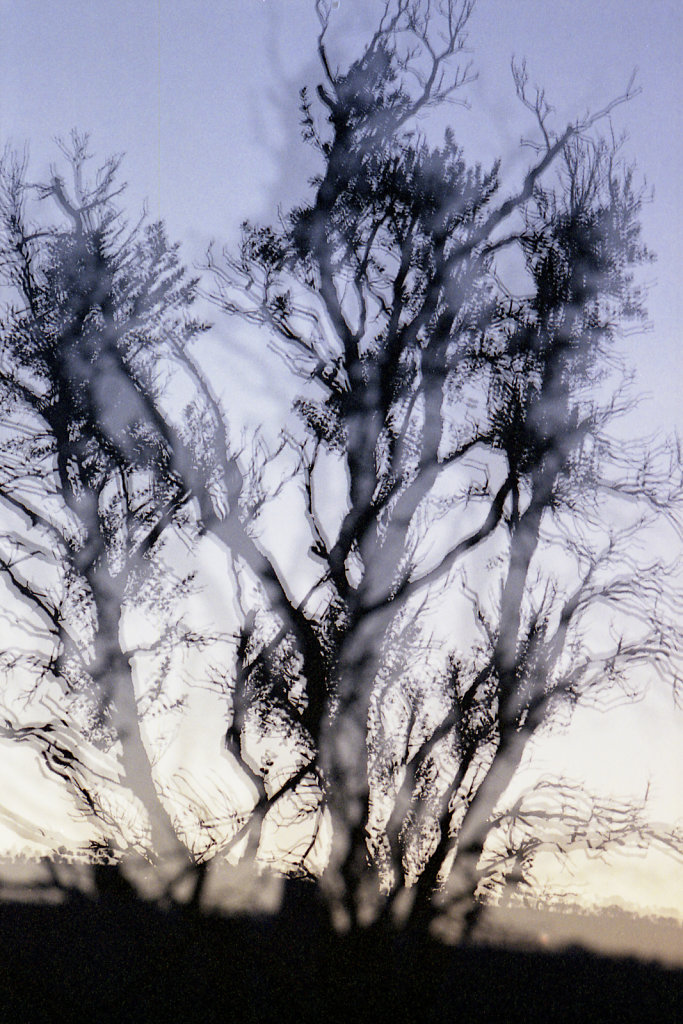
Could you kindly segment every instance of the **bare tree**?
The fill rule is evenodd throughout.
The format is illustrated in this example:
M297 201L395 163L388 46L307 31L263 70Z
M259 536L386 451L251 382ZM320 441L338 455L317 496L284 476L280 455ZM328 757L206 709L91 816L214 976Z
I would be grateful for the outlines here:
M196 476L209 486L186 438L180 435L159 402L173 363L183 360L187 342L203 328L188 315L197 282L187 277L161 225L127 227L116 204L123 188L117 181L119 159L110 159L89 184L88 139L75 133L62 150L73 177L70 186L55 172L45 186L27 181L27 160L7 153L1 170L2 272L7 301L2 326L3 346L1 388L5 446L0 494L7 529L3 535L3 581L28 610L27 628L35 633L21 656L36 685L58 684L62 690L61 723L49 714L51 702L41 701L47 718L14 732L20 740L33 736L50 766L69 782L83 810L104 826L108 842L127 844L95 796L96 781L81 757L74 724L79 723L83 739L106 750L120 742L125 782L140 799L147 824L138 825L137 846L147 852L171 845L185 857L188 852L176 840L168 808L160 798L140 729L130 657L121 640L123 606L149 573L147 562L164 529L182 528L184 511ZM50 224L40 210L50 202L61 219ZM204 458L209 458L211 439L205 437Z
M320 166L309 200L270 226L245 225L238 253L209 254L210 296L225 311L263 332L301 386L279 449L230 450L224 412L189 345L204 326L190 315L197 284L186 277L160 226L124 228L117 210L116 160L106 165L93 187L84 184L85 140L74 136L69 156L74 182L30 186L23 161L6 159L2 183L3 273L13 297L3 320L3 429L11 443L3 462L0 495L7 521L0 568L8 588L32 609L25 628L43 632L31 650L32 669L62 686L59 749L52 742L53 721L31 725L31 737L53 772L57 763L85 812L103 824L74 735L122 748L126 782L140 797L154 829L149 851L180 830L153 774L121 627L126 608L165 589L172 607L187 582L161 583L164 546L181 534L194 549L210 535L232 559L232 591L239 618L230 662L217 665L212 684L226 697L226 749L255 796L226 832L207 824L204 856L241 848L290 875L320 875L320 891L355 924L372 906L376 921L389 920L399 895L410 889L412 926L425 927L445 898L482 896L488 881L517 875L497 853L508 787L532 738L579 702L630 699L653 677L677 680L681 648L675 560L658 555L654 532L680 540L681 467L676 445L623 443L611 425L632 406L614 344L620 324L645 316L632 268L651 257L638 235L642 194L611 133L599 134L613 107L633 92L557 131L544 92L531 90L525 65L513 65L513 83L535 131L526 174L516 187L504 182L499 163L487 170L468 162L452 128L436 146L417 120L442 104L461 102L472 68L463 62L472 0L389 0L359 57L343 68L334 62L330 6L317 0L322 84L301 96L304 139L315 147ZM271 508L297 516L307 536L295 574L282 570L282 540L266 523ZM34 228L26 212L28 197L58 204L60 224ZM163 641L198 646L207 638L180 627ZM193 397L179 408L172 398L174 373ZM526 286L519 295L505 284L510 263ZM529 836L509 858L528 862ZM23 738L8 715L6 733Z
M560 707L635 678L640 667L667 678L681 651L672 598L675 566L633 556L633 544L659 516L678 531L682 477L675 447L620 444L608 431L630 401L620 386L605 398L604 379L619 377L613 342L620 322L643 317L642 299L629 268L651 257L637 235L641 193L614 140L596 133L614 106L632 96L633 86L603 109L556 132L543 91L531 92L525 65L513 65L514 84L537 129L532 161L520 187L504 196L498 164L488 171L468 165L451 129L437 148L419 131L416 115L458 97L471 72L459 63L473 4L388 2L375 32L358 58L343 70L335 66L329 50L330 9L319 2L322 119L302 91L304 137L318 149L322 165L311 199L272 227L246 226L238 255L210 256L214 302L263 329L304 388L296 407L305 430L291 435L317 577L306 593L282 578L279 600L248 619L235 700L249 702L266 733L287 705L296 730L298 811L320 823L313 779L342 839L327 874L354 920L369 854L388 898L384 910L406 885L414 886L413 921L425 922L433 912L432 895L455 867L470 877L463 886L472 894L489 823L531 737ZM434 600L446 605L455 588L470 604L451 628L452 651L439 670L426 653ZM342 470L347 482L345 506L332 518L320 498L327 474ZM505 287L500 256L523 266L529 288L517 297ZM597 606L605 609L606 635L598 637L592 621ZM305 704L289 696L298 678L305 680ZM424 665L404 670L412 651ZM281 580L273 558L267 576Z

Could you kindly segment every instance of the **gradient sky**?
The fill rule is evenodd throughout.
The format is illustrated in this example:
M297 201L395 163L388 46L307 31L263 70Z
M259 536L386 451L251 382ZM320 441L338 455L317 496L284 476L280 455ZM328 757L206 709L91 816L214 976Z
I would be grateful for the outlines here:
M34 178L43 179L58 154L51 140L76 128L90 131L96 156L125 151L124 175L130 183L127 206L133 216L147 198L151 217L163 217L189 262L201 261L208 240L232 241L242 219L269 217L305 192L307 177L314 171L311 150L299 143L297 97L300 85L319 81L315 53L316 22L312 0L147 0L0 0L0 131L4 144L30 145ZM511 55L527 58L532 81L542 84L557 112L557 127L588 109L596 110L623 91L634 67L642 93L614 114L614 128L630 132L625 151L656 194L643 215L645 239L659 258L643 277L650 285L651 330L624 341L624 350L635 363L640 385L654 396L638 412L637 430L683 428L681 325L681 212L683 141L681 118L683 13L679 0L583 0L554 4L539 0L481 0L470 29L471 56L480 78L467 89L472 108L450 107L449 116L468 153L488 163L500 154L510 183L520 181L519 138L534 127L515 99L509 68ZM606 737L604 719L586 714L580 734L587 776L612 791L643 790L648 778L659 780L657 813L668 818L683 816L683 800L676 782L683 770L680 748L681 715L674 714L669 695L658 693L644 705L613 720ZM375 8L363 0L341 0L332 20L340 51L353 52L354 41ZM575 731L555 741L556 755L571 763L577 743ZM252 388L272 386L268 361L251 367ZM248 386L243 376L232 394L249 404ZM666 878L656 879L660 892L670 888Z
M75 126L92 132L93 150L99 155L125 151L131 211L147 197L151 216L165 218L173 236L183 241L187 259L200 260L208 238L231 239L244 217L272 216L278 205L302 194L311 168L311 150L298 142L298 87L318 82L314 43L317 27L312 0L230 0L201 4L193 0L61 0L0 0L0 129L4 140L20 146L30 141L36 175L44 174L56 152L50 140ZM644 214L645 237L659 260L648 272L652 332L628 342L644 387L657 397L644 412L649 423L683 425L678 385L683 367L679 338L682 309L680 282L683 137L680 102L683 11L677 0L580 0L555 5L536 0L481 0L470 27L471 55L480 77L468 90L472 111L450 108L450 119L468 151L486 161L502 154L513 174L519 167L518 139L533 126L515 99L509 69L511 55L527 58L532 79L545 87L559 126L587 109L598 109L621 92L635 67L643 93L613 116L616 130L629 129L627 152L656 193ZM334 15L340 49L352 50L354 37L371 20L372 3L340 0Z

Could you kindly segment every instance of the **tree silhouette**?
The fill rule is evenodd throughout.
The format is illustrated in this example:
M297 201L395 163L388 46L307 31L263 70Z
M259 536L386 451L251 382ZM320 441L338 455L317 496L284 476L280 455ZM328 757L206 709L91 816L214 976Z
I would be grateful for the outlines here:
M226 414L191 349L205 325L191 315L198 284L185 274L160 225L125 227L118 209L117 160L106 164L91 187L85 181L87 140L75 135L67 152L74 183L28 184L25 161L7 156L2 177L2 267L9 300L3 320L2 406L5 446L0 493L5 516L0 568L9 590L25 604L25 646L4 659L9 674L23 658L37 686L47 687L47 720L22 726L7 713L3 736L30 740L49 770L63 778L113 851L159 853L171 836L185 863L242 850L292 876L319 876L319 892L351 922L389 919L410 889L409 923L424 928L446 899L470 902L506 879L530 878L534 852L560 840L541 831L543 812L505 808L505 794L533 737L579 703L633 699L652 678L678 679L681 646L675 560L656 546L663 533L679 539L682 486L679 451L666 441L624 442L613 425L632 405L614 343L621 324L645 317L632 269L651 257L638 234L643 195L611 134L599 135L618 100L557 132L543 91L531 89L525 65L513 64L514 85L537 133L521 185L509 187L498 163L488 170L468 162L452 128L435 145L419 117L460 98L472 71L462 64L473 0L388 0L373 34L356 60L337 68L331 55L329 5L317 0L322 85L301 95L303 134L320 161L309 199L269 227L245 223L238 252L208 255L210 298L278 352L301 389L276 451L229 445ZM123 633L127 614L151 601L171 610L160 651L209 645L209 635L173 617L194 581L172 571L167 553L179 536L197 553L208 536L231 558L230 601L238 621L209 684L225 699L226 756L253 799L221 828L200 813L195 837L185 833L157 777ZM124 779L145 812L133 839L100 799L88 747L119 745ZM569 789L557 798L558 831L577 832ZM30 221L28 202L56 203L61 222ZM306 533L295 572L285 572L280 552ZM294 540L268 525L271 510L298 521ZM499 844L505 814L523 822L504 847ZM625 825L605 812L602 845ZM649 842L647 824L635 815L632 833Z
M354 920L369 854L390 903L406 884L414 884L413 920L429 919L434 891L457 866L471 895L489 821L534 733L564 704L630 680L641 663L666 677L680 650L676 621L661 619L676 567L632 557L633 539L646 535L650 514L676 517L680 509L680 470L675 450L620 445L608 430L630 401L619 387L605 397L602 382L617 369L612 345L619 323L645 314L630 268L651 257L639 238L638 216L643 197L614 140L594 134L614 105L556 132L543 91L531 91L525 65L512 65L517 94L534 118L539 140L521 187L504 197L498 168L469 166L451 128L435 148L417 126L416 115L454 98L471 74L458 64L473 4L389 3L363 53L345 69L335 68L328 51L330 7L318 2L321 119L305 89L301 95L304 135L322 158L311 200L268 228L246 224L238 255L210 256L214 300L230 313L263 327L304 390L295 406L305 430L291 435L310 534L309 558L321 567L307 593L282 580L289 598L251 618L241 649L236 699L250 701L267 733L298 674L305 680L306 705L293 704L297 754L310 768L297 810L320 822L313 779L341 837L334 884ZM446 664L430 665L429 636L436 601L444 603L459 589ZM332 517L320 496L335 469L346 476L345 505ZM502 279L502 255L524 267L525 293L514 296ZM595 607L608 606L609 636L598 639L590 618ZM562 550L563 569L553 570L554 551Z
M74 134L63 150L73 174L73 192L56 173L46 186L32 186L26 179L26 160L7 155L2 174L3 277L10 296L3 323L2 407L7 446L3 462L0 499L12 525L4 535L3 577L11 592L28 606L39 644L20 654L40 683L57 681L62 689L58 715L29 727L50 769L63 776L77 793L83 811L100 819L109 817L95 800L73 723L80 723L88 743L106 750L120 742L126 784L132 787L148 814L153 846L172 833L167 809L159 798L140 731L130 658L121 641L121 615L126 597L166 525L180 515L188 485L201 470L160 405L164 372L161 361L182 358L183 347L202 327L187 316L197 283L186 276L160 225L127 227L115 205L122 188L116 181L119 161L113 158L100 169L93 187L87 184L87 138ZM42 204L54 200L63 220L57 224L32 225L29 208L32 199ZM150 846L143 829L136 842L144 849Z

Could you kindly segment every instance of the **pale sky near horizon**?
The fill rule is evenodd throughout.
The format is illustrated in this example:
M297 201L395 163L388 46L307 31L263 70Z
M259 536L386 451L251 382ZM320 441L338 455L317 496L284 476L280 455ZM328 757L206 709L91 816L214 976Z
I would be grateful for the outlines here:
M58 154L51 140L76 128L91 131L94 155L103 159L111 152L125 152L124 177L130 182L127 205L132 218L147 198L151 218L164 217L187 262L201 261L208 240L233 240L242 219L273 218L278 208L305 194L306 178L312 173L311 152L298 140L298 89L320 81L314 47L318 27L311 0L148 0L0 0L0 132L4 145L31 146L33 176L40 180ZM640 386L655 396L640 411L639 430L683 428L681 322L683 124L681 118L683 15L679 0L581 0L553 4L536 0L480 0L470 28L471 57L480 77L467 90L472 110L453 107L449 116L468 153L488 163L501 154L511 184L521 180L518 139L534 127L515 99L509 68L511 56L527 58L531 78L546 88L549 101L557 108L557 126L589 109L596 110L623 91L635 67L642 93L614 113L615 128L630 132L625 150L655 193L643 216L645 239L659 260L643 274L650 287L651 330L623 342L635 365ZM657 811L683 817L683 799L670 782L683 770L679 741L681 724L664 696L658 695L647 712L652 718L605 733L603 722L586 718L583 736L592 777L609 779L611 788L642 759L649 763L641 778L658 778L668 795ZM374 8L363 0L341 0L332 20L342 26L340 46L350 48ZM256 362L236 386L245 405L270 382L271 362ZM556 741L570 763L572 738ZM668 889L667 878L660 878L658 892Z

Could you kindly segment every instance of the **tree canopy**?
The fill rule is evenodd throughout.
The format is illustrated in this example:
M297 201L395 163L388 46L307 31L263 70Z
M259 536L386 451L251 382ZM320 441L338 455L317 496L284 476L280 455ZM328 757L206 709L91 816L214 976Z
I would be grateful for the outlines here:
M314 877L329 906L353 924L368 913L388 921L406 892L409 920L419 927L442 907L530 882L538 849L653 844L680 856L681 836L651 827L643 808L593 802L565 779L545 780L511 806L505 797L533 737L580 703L633 699L652 680L678 690L681 643L676 559L659 537L681 538L681 455L672 441L624 441L615 425L633 402L619 357L619 330L646 317L635 269L653 257L639 235L644 192L610 130L609 113L632 92L558 130L543 91L531 88L526 65L513 63L513 84L534 131L521 183L509 183L499 162L487 168L469 162L453 126L434 142L429 112L462 97L473 73L463 61L473 0L388 0L373 34L348 66L335 64L329 5L317 0L321 84L300 94L303 140L314 147L319 168L306 200L269 225L244 223L237 251L210 251L202 279L188 276L161 224L125 224L120 208L119 162L112 158L89 183L87 139L77 134L62 149L72 176L33 186L24 161L8 153L2 166L2 430L0 567L23 639L3 656L5 675L28 670L41 716L23 722L16 703L4 715L3 738L32 743L49 771L62 778L99 836L92 855L119 856L134 848L152 859L171 847L187 867L221 856L250 856L289 875ZM229 415L195 349L209 326L194 312L198 291L230 315L230 329L274 348L299 390L277 448L232 439ZM224 777L249 799L226 798L208 821L186 779L184 820L156 767L153 715L173 707L179 652L185 650L224 711ZM221 552L227 577L216 624L196 622L186 603L201 584L208 542ZM147 681L126 635L151 606L166 624L153 644L154 667Z

